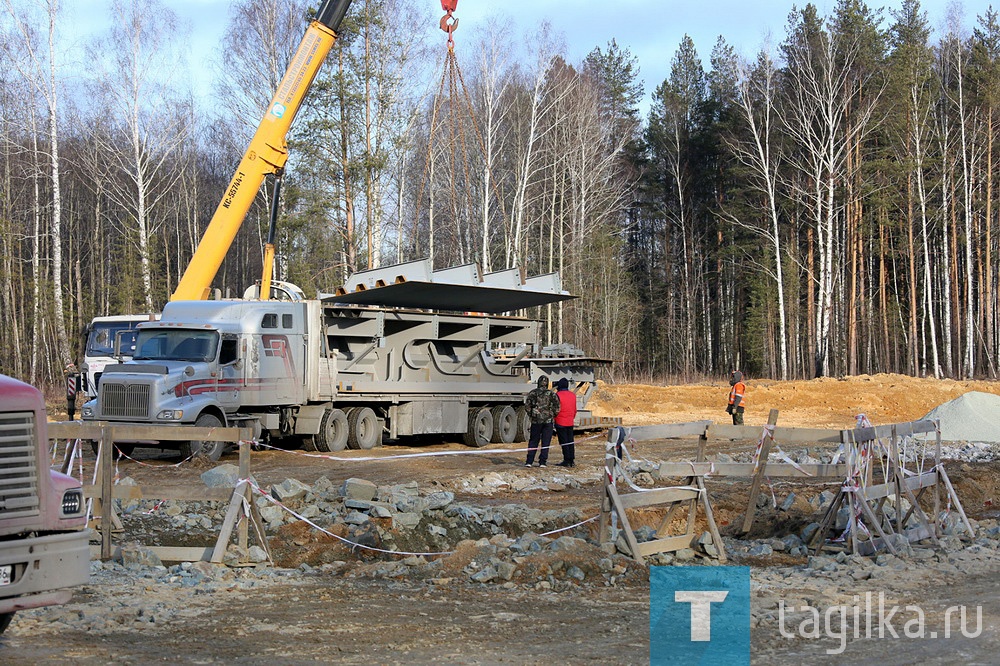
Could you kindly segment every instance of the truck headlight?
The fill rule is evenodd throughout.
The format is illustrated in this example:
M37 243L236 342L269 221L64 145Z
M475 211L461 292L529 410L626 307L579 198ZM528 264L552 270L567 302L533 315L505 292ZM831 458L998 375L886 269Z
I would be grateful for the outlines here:
M180 420L183 415L183 410L168 410L161 410L157 415L157 420Z
M63 516L73 516L81 513L83 506L83 494L81 489L73 489L63 493L61 508Z
M92 407L84 406L81 410L81 416L84 418L93 418L94 414L94 411Z

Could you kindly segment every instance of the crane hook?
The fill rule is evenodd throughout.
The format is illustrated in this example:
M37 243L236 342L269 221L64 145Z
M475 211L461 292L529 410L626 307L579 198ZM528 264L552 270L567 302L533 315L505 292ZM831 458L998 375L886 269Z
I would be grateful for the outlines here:
M448 34L448 45L449 49L453 49L454 45L453 32L457 29L458 19L452 15L457 7L457 0L441 0L442 9L446 12L440 22L440 28Z

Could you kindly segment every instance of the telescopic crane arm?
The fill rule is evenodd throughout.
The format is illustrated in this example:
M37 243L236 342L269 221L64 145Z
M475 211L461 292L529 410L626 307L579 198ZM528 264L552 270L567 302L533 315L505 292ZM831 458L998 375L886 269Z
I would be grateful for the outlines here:
M336 40L339 28L352 0L323 0L315 19L311 22L226 191L171 299L175 300L202 300L207 298L210 286L251 206L262 183L268 175L281 173L287 160L287 133L319 69ZM262 285L261 298L269 298Z

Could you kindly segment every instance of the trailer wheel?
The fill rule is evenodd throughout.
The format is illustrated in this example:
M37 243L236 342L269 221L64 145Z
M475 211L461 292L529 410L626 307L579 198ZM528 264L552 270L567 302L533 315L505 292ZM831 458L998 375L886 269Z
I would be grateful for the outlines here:
M374 411L368 407L358 407L350 410L347 415L349 430L347 444L349 448L367 450L373 448L381 442L381 426Z
M516 423L517 421L516 437L515 441L520 442L529 442L531 422L527 407L521 404L516 410Z
M493 423L493 431L491 439L492 443L510 443L514 442L517 435L517 415L515 409L509 405L499 405L492 408L491 412Z
M344 450L348 446L349 432L348 415L341 409L334 408L325 411L321 419L319 432L314 437L316 448L323 452L336 452Z
M467 446L479 448L489 444L493 434L493 415L488 407L474 407L470 409L467 431L463 435L463 441Z
M184 442L179 446L182 458L197 457L202 457L214 462L219 460L224 452L226 447L226 442L216 441L217 442L193 440L188 442ZM212 414L202 414L197 419L194 425L197 427L212 428L220 427L223 425L220 419L216 416Z

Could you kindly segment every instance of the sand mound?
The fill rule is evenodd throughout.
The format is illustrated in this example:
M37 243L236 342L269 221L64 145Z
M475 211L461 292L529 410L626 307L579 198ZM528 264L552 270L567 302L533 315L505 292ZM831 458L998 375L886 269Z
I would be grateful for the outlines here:
M955 399L940 405L928 413L924 418L929 419L939 419L942 439L946 441L990 442L1000 442L1000 396L989 393L973 391L964 394Z

